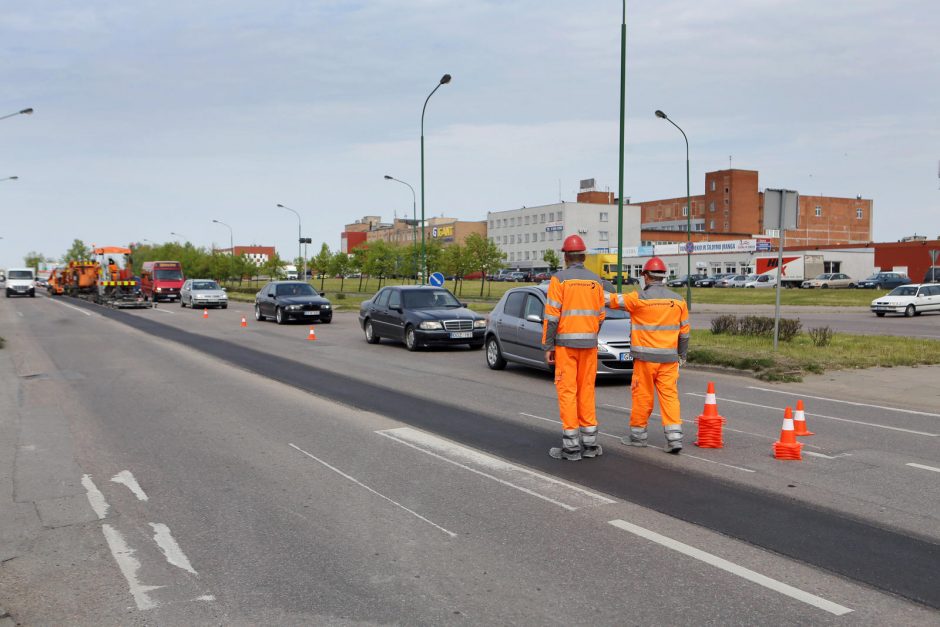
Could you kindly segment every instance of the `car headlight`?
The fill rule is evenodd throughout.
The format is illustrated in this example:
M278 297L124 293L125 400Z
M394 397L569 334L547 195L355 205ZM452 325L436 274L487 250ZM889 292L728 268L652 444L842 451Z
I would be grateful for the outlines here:
M162 292L162 288L158 287L156 288L156 292Z
M329 304L325 304L321 306L321 309L325 309L327 310L331 308L331 305Z
M487 323L488 322L484 319L474 320L474 328L485 328Z
M443 324L439 321L424 321L419 324L419 328L423 330L438 330L443 329Z
M289 305L287 308L288 310L295 311L302 309L302 305Z

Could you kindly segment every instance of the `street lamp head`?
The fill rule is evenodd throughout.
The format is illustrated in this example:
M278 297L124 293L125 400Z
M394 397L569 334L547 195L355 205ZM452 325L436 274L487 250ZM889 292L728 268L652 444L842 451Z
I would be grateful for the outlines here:
M388 180L392 180L393 178L392 176L388 175L384 175L384 179Z
M656 117L662 118L663 119L667 119L667 115L661 110L656 110L655 113Z
M279 203L276 206L280 208L285 208L285 206Z
M19 177L17 176L11 176L10 175L9 180L18 180Z
M450 74L445 74L440 80L440 84L445 85L443 84L447 84L451 81L451 77L452 78Z
M19 114L31 115L34 112L33 108L27 108L20 111L19 110Z

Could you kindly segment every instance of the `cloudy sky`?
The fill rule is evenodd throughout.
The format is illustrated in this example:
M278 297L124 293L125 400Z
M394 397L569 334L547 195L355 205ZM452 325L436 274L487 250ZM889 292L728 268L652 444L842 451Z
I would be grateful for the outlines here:
M0 267L20 264L30 249L58 258L76 237L100 245L171 241L173 231L200 246L228 245L229 231L211 219L230 223L237 244L274 244L285 257L296 252L296 217L275 204L292 206L302 214L305 235L338 249L342 225L365 215L411 215L411 194L406 187L382 179L387 173L420 187L419 143L421 105L444 72L454 76L430 101L426 117L426 214L484 220L486 212L574 199L580 178L595 177L600 188L617 189L621 4L610 0L336 0L128 0L72 2L35 0L5 4L0 17L0 115L34 106L36 114L0 120L0 177L20 176L0 183ZM628 3L626 195L638 201L684 194L684 144L678 130L652 115L660 107L685 129L691 141L692 193L703 192L705 172L732 166L759 170L761 187L786 187L810 194L874 198L876 240L894 240L914 233L940 236L940 184L940 14L935 0L663 0Z

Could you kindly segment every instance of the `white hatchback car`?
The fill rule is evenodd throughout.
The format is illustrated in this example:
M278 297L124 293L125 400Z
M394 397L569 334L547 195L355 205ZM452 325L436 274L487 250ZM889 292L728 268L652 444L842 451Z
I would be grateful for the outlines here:
M776 277L766 274L762 274L757 276L752 280L748 280L743 287L747 288L772 288L776 286Z
M897 287L889 293L872 301L871 310L879 317L883 317L887 313L901 313L908 317L919 315L925 311L940 311L940 284L910 284Z

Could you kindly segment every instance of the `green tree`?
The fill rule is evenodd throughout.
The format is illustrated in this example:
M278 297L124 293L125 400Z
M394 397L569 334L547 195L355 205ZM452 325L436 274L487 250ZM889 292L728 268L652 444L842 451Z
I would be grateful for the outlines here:
M344 288L345 275L349 272L350 264L350 257L348 254L338 250L331 259L329 272L333 275L339 275L341 279L340 293Z
M470 267L482 274L480 296L482 297L487 277L504 267L505 253L500 250L493 241L474 232L465 239L465 245L470 262Z
M271 280L275 280L280 276L282 268L285 264L285 263L276 252L261 266L261 271L268 276Z
M75 239L72 245L61 258L61 262L66 264L71 261L89 260L93 253L89 247L85 245L83 241L79 239Z
M350 260L350 269L359 274L359 280L358 291L362 293L363 285L363 278L367 270L369 251L367 246L358 246L353 249L352 256Z
M318 274L320 274L321 280L321 291L323 291L325 278L329 271L333 256L327 244L325 242L321 244L321 249L312 262Z
M454 276L454 289L455 293L462 292L463 276L469 273L473 267L471 258L468 249L456 243L444 248L441 261L443 270L446 274Z
M549 264L550 271L553 273L557 271L561 265L561 261L557 253L554 249L546 249L543 254L542 260Z
M426 253L428 274L439 271L442 266L442 261L444 249L440 242L432 239L426 242ZM423 276L423 282L427 283L428 278Z
M43 264L46 260L45 256L41 253L31 251L24 256L24 262L25 266L32 268L38 268L40 264Z
M378 287L381 288L383 280L393 272L395 261L395 256L390 246L385 241L377 240L367 246L367 260L364 269L370 276L376 276L379 280Z

